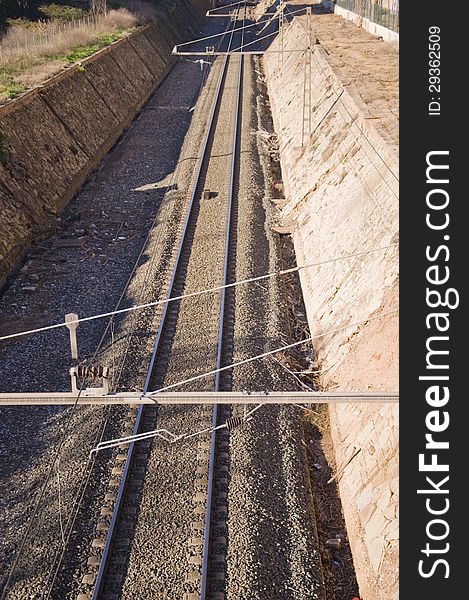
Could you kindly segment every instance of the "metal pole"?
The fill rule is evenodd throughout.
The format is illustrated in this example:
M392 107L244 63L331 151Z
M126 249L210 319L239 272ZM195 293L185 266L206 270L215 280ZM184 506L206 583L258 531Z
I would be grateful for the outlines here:
M304 71L303 94L302 119L302 127L301 146L305 147L305 140L309 138L311 131L311 46L312 42L311 21L311 7L307 7L306 13L307 21L307 47L304 56Z
M76 330L79 324L73 321L78 321L78 315L74 313L70 313L65 316L65 320L66 326L69 330L70 334L70 342L72 359L78 360L78 352Z
M285 4L286 3L282 2L282 8L279 17L280 36L281 56L280 55L281 70L283 70L284 56L284 16Z
M73 405L77 403L77 397L80 393L78 404L83 405L168 405L188 405L231 404L247 405L258 404L315 404L370 403L399 403L399 391L372 392L368 391L302 392L295 391L271 392L163 392L156 394L144 391L134 392L123 392L111 394L105 394L95 388L81 390L77 390L69 392L48 392L0 393L0 406L38 406Z

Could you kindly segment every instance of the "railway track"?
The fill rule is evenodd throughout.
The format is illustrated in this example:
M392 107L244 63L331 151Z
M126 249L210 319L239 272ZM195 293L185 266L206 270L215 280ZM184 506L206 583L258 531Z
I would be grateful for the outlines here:
M272 412L267 433L258 419L231 435L231 429L245 421L241 410L218 405L201 407L142 407L118 413L109 408L109 425L103 420L101 440L164 428L187 437L176 443L143 441L94 455L80 493L64 501L65 480L57 467L57 484L51 487L42 504L57 500L59 511L47 510L35 527L37 540L43 533L48 516L60 515L50 533L57 531L50 574L43 572L37 583L38 597L86 600L150 599L221 600L227 597L267 597L264 591L294 581L294 586L303 587L284 554L264 561L265 542L272 543L275 553L289 538L288 515L296 511L286 510L280 482L284 467L279 449L272 455L272 446L258 442L285 427L277 410ZM174 173L166 172L156 183L164 196L152 227L156 235L145 242L134 268L147 267L135 277L139 283L118 302L161 299L184 295L276 268L276 251L268 232L268 209L262 201L269 195L269 157L264 176L258 164L264 150L253 132L264 131L254 62L236 54L213 60L190 135L186 136ZM232 289L160 305L155 313L135 313L132 319L114 322L98 360L120 376L111 384L131 389L155 390L230 363L242 353L259 354L280 332L279 293L274 285L268 288ZM181 387L189 391L225 390L246 385L270 390L287 384L281 367L264 365L217 374ZM245 19L244 8L235 14L218 49L239 48L256 34L249 29L245 41L239 26ZM34 548L34 538L27 534L26 559L13 568L20 594L14 588L11 598L19 598L30 581L20 581L29 559L27 548ZM61 508L74 505L68 521L62 520ZM276 456L277 486L269 486ZM313 556L300 536L301 555ZM251 454L262 461L251 469ZM297 572L306 572L302 561Z
M315 575L319 570L312 542L314 536L306 509L310 497L296 477L302 470L298 432L282 412L276 409L230 436L231 430L245 421L240 409L219 405L185 408L184 428L168 428L187 437L175 445L147 440L121 446L117 452L99 454L98 465L91 465L61 537L55 536L56 549L48 581L42 572L34 597L86 600L154 599L221 600L230 597L250 598L297 597L316 599L320 584ZM254 61L244 61L240 53L214 60L204 93L205 107L214 93L210 110L202 110L197 135L190 136L190 150L181 153L186 178L177 171L153 184L169 183L164 193L181 183L178 193L166 198L175 211L159 212L157 216L163 229L175 214L171 237L157 255L154 242L141 248L149 256L152 299L179 296L277 268L268 236L269 224L263 201L272 182L246 165L254 156L265 157L252 133L266 131L262 126L262 96L254 85ZM274 287L231 288L222 292L160 305L155 313L118 332L117 358L135 377L128 389L141 389L142 360L149 337L153 347L146 347L151 359L144 386L145 391L167 386L232 362L236 338L236 357L245 352L254 356L264 349L261 330L270 344L282 331L278 289ZM142 407L130 410L117 422L115 412L102 421L103 438L153 431L168 417L164 407ZM259 369L233 373L234 386L265 386L261 389L288 387L282 365L264 365ZM225 391L231 389L231 372L223 371L181 389ZM43 503L57 495L61 530L64 482L57 466L57 483ZM229 48L244 46L243 32L225 31ZM148 510L148 489L162 505L160 510ZM114 366L114 338L102 355ZM244 8L239 10L232 21L232 31L245 19ZM178 505L177 511L168 510L168 499ZM167 486L166 498L154 480ZM36 526L39 537L44 530L44 520ZM166 549L173 544L180 547L173 555ZM138 348L133 355L126 350L134 344ZM151 588L147 587L149 574L154 575ZM79 560L73 552L82 545ZM124 300L136 301L131 292ZM173 460L178 451L184 459ZM32 576L19 589L25 590ZM254 121L251 105L257 108ZM188 181L194 164L193 181ZM203 135L200 151L196 146Z
M233 489L230 481L230 441L230 429L243 421L239 411L233 415L229 406L195 407L185 420L186 430L170 429L178 433L194 433L194 437L178 443L187 464L173 460L177 445L154 444L149 440L125 446L100 461L109 463L110 480L106 494L102 493L92 523L87 524L88 535L80 566L76 568L69 550L65 548L53 570L52 586L42 597L59 598L70 589L73 577L74 592L70 596L80 600L116 600L136 596L144 598L224 599L227 593L228 501ZM214 94L208 117L204 115L200 128L207 123L199 152L195 148L187 155L194 166L193 179L187 187L190 193L181 194L181 227L174 229L176 242L167 258L168 270L159 269L159 298L169 298L200 290L201 286L214 287L236 278L238 242L238 191L242 187L241 201L246 209L246 146L246 127L242 128L243 112L250 114L243 92L243 79L249 89L252 66L247 62L245 75L242 55L236 54L215 59L211 68L211 78L206 82L205 103ZM240 298L234 288L220 292L160 305L155 315L148 319L154 344L143 390L156 389L181 381L193 375L231 363L235 333L235 302ZM128 435L156 429L165 418L164 408L143 407L129 410L119 435ZM177 473L179 490L185 484L184 503L174 512L167 505L148 511L148 487L157 497L159 490L152 482L165 485ZM198 381L183 389L224 391L231 389L231 374L225 371ZM178 552L170 552L172 519L179 510L189 514L177 536ZM244 36L227 30L228 48L243 46ZM80 538L83 513L69 531ZM145 561L149 561L153 586L164 585L147 591L148 570ZM245 16L239 11L231 23L233 29L238 28ZM136 553L137 548L156 535L150 547ZM140 523L145 513L151 515L152 523ZM161 456L171 464L172 473L162 465ZM244 160L243 179L240 184L240 159ZM244 209L239 217L249 228ZM156 453L160 454L156 468L152 464ZM239 149L243 132L243 152Z
M191 195L166 296L170 298L191 291L193 264L199 270L205 266L211 273L214 284L226 283L234 269L236 230L237 192L239 177L239 137L243 73L243 57L226 55L223 59L207 129L191 189ZM229 431L214 429L231 418L231 407L203 407L200 417L212 435L192 439L197 445L197 465L193 499L193 520L189 545L185 600L210 598L214 600L225 598L227 535L227 506L229 451ZM150 440L129 445L128 449L116 455L120 465L113 470L113 484L119 483L117 490L110 490L106 500L115 506L112 511L106 506L101 511L102 517L110 519L106 538L96 538L92 544L102 558L91 557L89 561L90 574L84 577L83 584L95 582L92 594L81 594L81 598L114 600L120 597L129 559L129 552L152 446ZM180 360L174 358L181 343L181 331L191 327L196 329L202 324L186 318L187 303L179 301L165 304L154 320L159 323L144 390L152 389L182 379ZM203 340L198 349L203 355L202 361L210 368L223 366L230 359L233 318L233 293L223 290L211 305L210 315L216 317L205 324L210 339ZM158 418L158 408L140 406L135 415L130 410L129 419L135 418L133 433L154 429ZM215 391L229 389L229 377L218 373L213 379L202 383ZM206 219L220 221L220 235L208 242L204 233ZM243 36L230 33L228 49L243 42ZM240 14L238 10L232 26L239 25ZM227 179L225 186L218 185L222 179ZM207 248L211 253L207 261Z

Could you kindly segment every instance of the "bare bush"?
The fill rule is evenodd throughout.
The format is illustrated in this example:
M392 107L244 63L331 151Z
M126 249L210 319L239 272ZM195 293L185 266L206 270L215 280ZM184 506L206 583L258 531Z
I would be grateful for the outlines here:
M89 3L90 7L90 11L95 14L104 14L106 13L108 9L107 4L107 0L90 0Z
M118 29L126 29L131 28L137 25L139 21L138 17L130 11L124 8L118 9L107 12L100 22L107 28Z

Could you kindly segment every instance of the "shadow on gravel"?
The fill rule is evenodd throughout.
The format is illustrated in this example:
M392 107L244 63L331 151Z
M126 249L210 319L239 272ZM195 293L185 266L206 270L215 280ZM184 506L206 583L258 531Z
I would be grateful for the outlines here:
M348 600L359 595L352 555L347 535L338 488L337 481L327 483L333 473L334 464L333 460L333 445L330 433L329 416L327 405L319 405L306 414L303 422L307 451L310 480L313 492L318 534L326 591L326 600ZM331 546L332 540L339 540L337 548Z

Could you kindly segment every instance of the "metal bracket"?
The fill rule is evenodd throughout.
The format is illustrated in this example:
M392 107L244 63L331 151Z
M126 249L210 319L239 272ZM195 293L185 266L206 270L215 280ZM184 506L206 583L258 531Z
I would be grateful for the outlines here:
M176 435L165 429L160 429L158 430L149 431L121 438L117 438L101 442L94 448L90 452L90 456L93 454L105 449L108 449L152 438L159 437L165 441L173 443L184 437L184 435Z
M271 23L283 12L284 8L284 4L282 1L273 15L265 22L263 26L260 30L256 32L256 36L259 36L264 30L268 28Z
M101 387L97 387L85 388L82 392L85 396L89 397L96 396L105 396L109 394L109 384L108 369L103 369L102 382L103 382ZM80 393L77 385L78 373L78 367L71 367L69 373L70 372L72 393L76 394Z
M77 336L76 331L79 324L79 316L75 313L69 313L65 315L65 320L66 326L69 330L70 334L70 344L72 361L77 362L78 360L78 353ZM105 396L109 394L109 370L106 368L102 368L100 373L103 383L101 387L86 388L81 392L87 396ZM69 371L71 380L71 392L78 395L80 391L77 385L78 374L79 375L77 366L72 366Z

